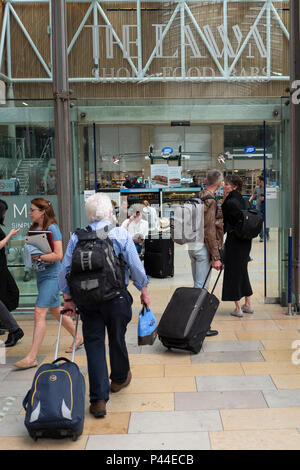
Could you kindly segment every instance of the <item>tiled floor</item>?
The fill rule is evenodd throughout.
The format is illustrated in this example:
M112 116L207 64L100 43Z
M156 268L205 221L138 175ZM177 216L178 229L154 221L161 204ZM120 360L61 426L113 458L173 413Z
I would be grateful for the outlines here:
M137 320L139 308L139 293L130 285L130 290L134 297L134 313L132 321L128 328L127 339L133 377L131 384L119 393L112 395L108 405L108 413L105 419L96 420L88 412L88 392L86 402L86 417L83 435L75 443L67 439L59 441L45 439L35 442L28 437L24 424L24 412L22 408L22 399L30 386L36 370L16 371L12 364L24 355L30 346L33 321L31 316L20 316L20 323L26 334L17 346L8 350L6 358L0 356L0 449L102 449L111 450L134 449L181 450L210 449L214 450L231 449L300 449L300 364L296 340L300 341L300 318L285 316L285 310L277 305L267 305L263 304L262 245L254 240L252 253L253 261L248 265L254 292L253 301L255 312L240 319L228 315L233 308L231 303L221 303L212 326L220 331L218 336L207 339L201 352L197 355L176 351L166 351L157 338L153 347L137 347ZM175 257L175 277L170 279L152 279L150 285L153 310L159 319L176 287L192 285L189 260L186 250L178 248ZM46 337L40 352L40 362L52 360L57 331L57 323L49 317ZM84 350L80 350L76 357L76 361L87 378L86 356ZM61 354L71 341L64 331L61 344ZM216 296L221 297L221 281L216 290Z

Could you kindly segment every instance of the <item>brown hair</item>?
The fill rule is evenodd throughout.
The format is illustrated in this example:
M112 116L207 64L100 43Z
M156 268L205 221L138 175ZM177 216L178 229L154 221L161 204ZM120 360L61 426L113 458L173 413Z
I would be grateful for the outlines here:
M53 224L58 224L54 211L52 204L50 201L44 198L36 198L31 201L31 205L32 204L42 211L43 209L45 212L42 230L47 230L50 225ZM35 223L33 224L32 224L29 230L33 230L36 228L37 224Z
M225 179L225 182L228 182L232 187L236 186L237 187L237 191L241 192L242 190L243 182L241 178L237 175L233 174L231 175L227 175Z

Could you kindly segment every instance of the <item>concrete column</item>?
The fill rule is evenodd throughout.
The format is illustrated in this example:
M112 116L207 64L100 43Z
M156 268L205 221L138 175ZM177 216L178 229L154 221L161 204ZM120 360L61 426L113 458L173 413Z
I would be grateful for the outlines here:
M219 164L217 160L218 154L224 152L224 125L218 124L216 125L211 125L211 151L212 155L211 166L213 168L219 168Z

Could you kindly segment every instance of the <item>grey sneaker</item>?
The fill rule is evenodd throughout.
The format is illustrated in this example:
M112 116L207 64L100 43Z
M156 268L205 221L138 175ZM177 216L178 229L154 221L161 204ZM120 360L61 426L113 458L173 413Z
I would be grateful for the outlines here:
M239 318L243 317L243 312L242 310L238 310L236 309L232 312L231 313L232 316L241 317Z
M245 303L242 307L242 311L245 313L252 314L254 313L254 308L251 306L246 306Z

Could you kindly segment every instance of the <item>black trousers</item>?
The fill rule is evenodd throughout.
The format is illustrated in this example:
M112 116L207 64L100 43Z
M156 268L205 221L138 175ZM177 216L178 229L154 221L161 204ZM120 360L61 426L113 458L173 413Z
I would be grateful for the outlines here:
M107 329L109 344L109 353L111 370L110 379L115 382L121 383L126 380L130 367L125 337L127 326L132 317L132 298L130 294L127 290L123 290L120 295L110 301L104 302L92 311L80 311L82 322L82 327L84 340L84 344L87 356L90 391L90 402L101 400L108 401L110 388L106 358L105 337L105 330Z
M16 331L19 327L19 326L14 317L1 300L0 301L0 329L2 328L7 329L10 333Z

